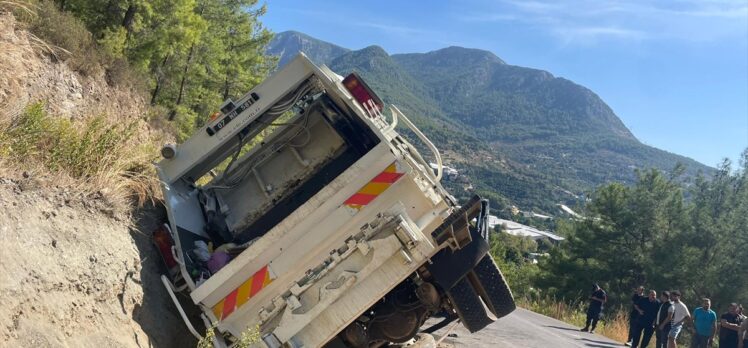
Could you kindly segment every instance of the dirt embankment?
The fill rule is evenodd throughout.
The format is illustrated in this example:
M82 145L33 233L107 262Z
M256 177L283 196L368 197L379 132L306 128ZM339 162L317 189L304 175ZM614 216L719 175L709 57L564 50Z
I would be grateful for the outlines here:
M150 243L148 233L158 220L158 216L141 216L137 224L129 224L129 218L112 211L103 196L83 196L33 177L16 179L0 178L0 293L3 303L0 307L0 338L7 347L176 347L194 346L194 340L187 332L159 280L160 262Z
M131 212L129 207L116 206L105 194L86 189L85 180L56 177L42 169L36 170L23 163L9 163L0 158L0 347L187 347L195 345L195 340L187 331L159 279L162 270L159 257L150 243L149 234L162 218L156 208ZM7 122L20 113L28 103L43 101L51 116L74 119L106 114L116 120L142 119L147 106L142 96L123 87L109 87L103 75L83 77L69 69L65 64L53 61L39 42L22 29L11 15L0 13L0 117ZM151 131L146 121L141 121L137 137L149 138Z

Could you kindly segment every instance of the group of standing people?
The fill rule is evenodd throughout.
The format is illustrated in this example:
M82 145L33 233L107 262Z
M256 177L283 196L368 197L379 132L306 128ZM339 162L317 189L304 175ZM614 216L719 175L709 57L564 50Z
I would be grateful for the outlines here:
M655 348L677 348L677 339L686 324L691 324L694 330L691 343L691 348L711 348L715 338L719 334L719 348L748 348L748 318L744 315L742 306L735 303L730 304L728 311L718 318L716 313L711 309L711 300L707 298L702 299L702 305L691 313L685 303L681 302L681 294L678 290L671 291L663 291L658 298L656 290L651 290L645 295L645 287L641 286L635 289L632 299L627 346L636 347L647 347L655 335ZM587 314L587 322L582 331L594 332L607 300L607 293L599 286L594 283Z

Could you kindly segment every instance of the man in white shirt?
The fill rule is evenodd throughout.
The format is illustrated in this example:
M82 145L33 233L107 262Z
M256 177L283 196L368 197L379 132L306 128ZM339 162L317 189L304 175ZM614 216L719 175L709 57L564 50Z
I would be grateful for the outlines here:
M668 310L668 314L667 321L671 321L671 328L668 334L668 348L677 348L677 338L683 327L683 325L686 320L690 320L691 316L687 307L684 303L680 301L681 296L680 291L676 290L671 293L672 306Z

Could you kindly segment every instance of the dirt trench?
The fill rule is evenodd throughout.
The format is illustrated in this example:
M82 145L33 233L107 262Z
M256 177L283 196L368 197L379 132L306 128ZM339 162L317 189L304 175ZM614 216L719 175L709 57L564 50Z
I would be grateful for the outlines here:
M163 217L162 209L147 207L130 214L113 212L103 195L83 195L26 174L16 179L0 176L0 303L0 347L195 347L196 341L186 328L159 279L163 269L158 253L151 243L149 234Z

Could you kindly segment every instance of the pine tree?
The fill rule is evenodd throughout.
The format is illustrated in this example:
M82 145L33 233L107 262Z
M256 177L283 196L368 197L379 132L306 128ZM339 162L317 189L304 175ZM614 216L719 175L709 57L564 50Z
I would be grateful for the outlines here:
M266 6L258 6L255 0L56 0L57 7L80 18L92 33L94 38L112 59L124 59L135 69L149 77L150 97L151 104L165 107L167 118L178 122L183 136L192 132L196 126L200 126L204 115L214 112L224 99L239 97L261 81L276 64L275 59L265 56L265 48L272 37L272 33L262 26L259 18L266 13Z
M748 294L748 282L742 277L748 264L748 184L744 160L743 169L736 171L731 170L729 162L725 162L711 178L700 177L686 191L680 177L683 168L676 168L668 178L657 170L639 172L637 183L630 187L614 183L599 188L587 208L588 219L560 224L559 229L568 237L565 245L551 252L551 257L541 264L541 273L536 280L536 285L561 297L576 298L588 283L601 282L609 292L613 303L626 303L631 288L640 285L659 290L680 289L686 294L685 298L694 301L703 296L711 297L716 306L746 298Z

